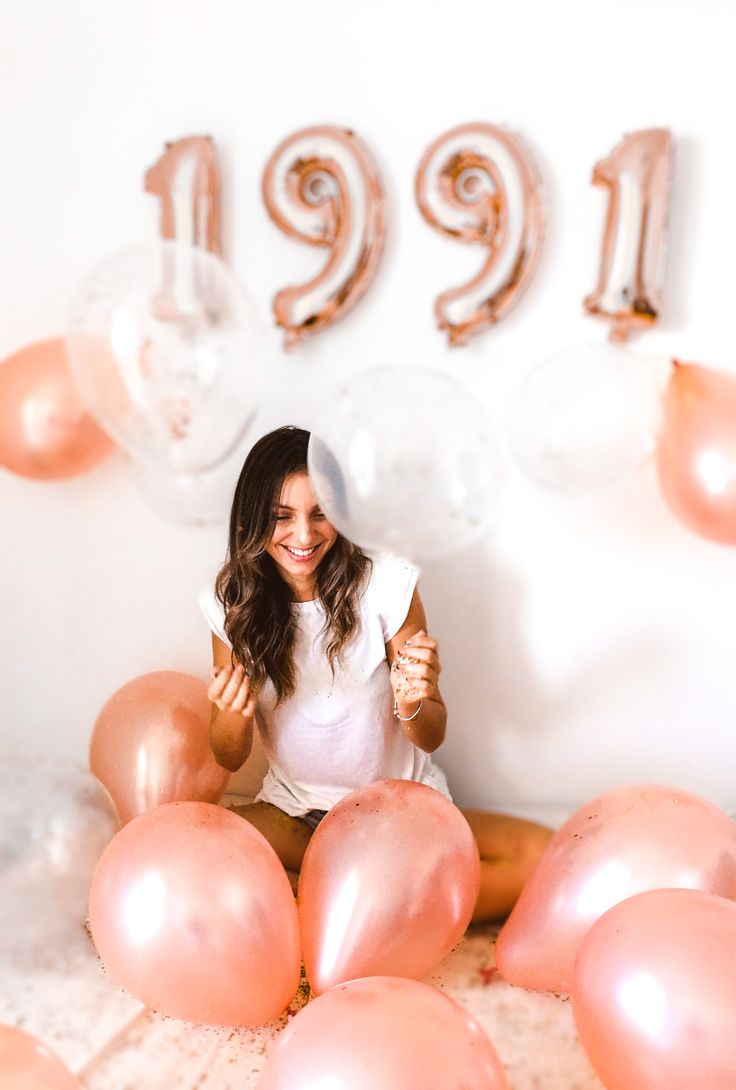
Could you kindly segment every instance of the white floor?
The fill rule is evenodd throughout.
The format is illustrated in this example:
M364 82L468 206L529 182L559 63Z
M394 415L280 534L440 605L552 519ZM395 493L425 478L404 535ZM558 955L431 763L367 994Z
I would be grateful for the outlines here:
M105 974L85 933L75 950L67 953L63 960L31 971L20 964L5 972L0 989L0 1021L20 1026L50 1044L90 1090L255 1090L267 1053L280 1030L309 997L305 983L292 1006L276 1023L254 1030L236 1030L194 1026L150 1012L124 992ZM505 985L493 970L494 928L474 928L428 980L469 1008L487 1031L506 1069L512 1090L602 1090L576 1039L569 1001Z

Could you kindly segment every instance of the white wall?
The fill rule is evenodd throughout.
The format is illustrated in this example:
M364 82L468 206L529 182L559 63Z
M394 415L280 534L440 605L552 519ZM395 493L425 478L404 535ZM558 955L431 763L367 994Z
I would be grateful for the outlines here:
M666 310L660 328L639 341L642 350L733 368L734 145L732 127L736 9L725 0L498 2L469 0L433 5L397 0L251 3L129 0L128 4L5 0L0 31L0 110L4 149L0 186L0 355L63 330L72 291L91 266L112 250L157 236L157 201L143 192L142 177L169 139L206 131L217 141L222 163L225 254L267 318L274 291L317 270L321 255L279 235L260 202L259 185L264 162L282 136L309 123L330 122L354 128L375 151L391 203L386 255L370 293L354 314L288 358L274 329L269 350L270 385L253 436L287 421L307 425L336 381L380 362L423 361L449 369L503 424L509 398L524 371L552 353L606 336L603 326L582 316L581 299L594 286L605 199L589 182L592 167L628 130L670 126L678 141ZM554 815L617 783L654 780L688 786L730 809L736 801L736 693L732 655L736 642L736 551L700 540L682 527L663 505L651 466L613 494L574 502L536 488L509 464L498 528L481 546L426 568L422 584L432 628L442 642L450 734L441 755L459 802ZM177 526L160 518L140 496L119 453L85 477L44 485L0 472L2 595L2 747L83 758L96 712L118 686L144 671L173 668L206 675L210 640L194 599L224 556L224 529ZM423 224L413 200L414 171L425 145L448 126L478 118L510 125L530 144L544 176L548 226L544 254L533 285L510 318L463 350L449 351L432 323L433 296L475 272L479 254L443 240Z

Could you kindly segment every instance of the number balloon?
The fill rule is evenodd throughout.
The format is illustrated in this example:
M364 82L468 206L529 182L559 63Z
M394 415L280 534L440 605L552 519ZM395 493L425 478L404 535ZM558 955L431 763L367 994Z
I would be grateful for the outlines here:
M633 328L648 328L657 320L660 309L664 275L669 194L672 170L672 140L670 132L664 129L648 129L628 134L609 156L597 163L593 172L593 184L606 187L609 192L608 210L604 232L598 284L596 290L584 300L585 311L612 322L611 340L625 340Z
M145 174L145 190L161 198L161 236L165 239L200 247L220 255L220 178L215 147L211 137L191 136L166 144L166 151Z
M281 230L312 245L329 248L329 258L319 273L306 283L286 287L277 293L273 306L277 325L285 329L285 346L290 349L301 343L307 335L321 331L352 309L362 297L372 281L382 252L384 235L384 193L378 170L366 148L351 131L329 126L316 126L296 132L283 141L269 159L263 178L263 198L270 216Z
M425 152L416 175L416 197L421 213L431 227L462 241L483 246L487 252L482 268L471 281L440 294L434 306L438 326L447 333L451 345L464 345L473 334L482 332L505 315L517 301L535 269L543 233L543 219L538 172L532 158L516 136L488 123L470 123L445 132Z

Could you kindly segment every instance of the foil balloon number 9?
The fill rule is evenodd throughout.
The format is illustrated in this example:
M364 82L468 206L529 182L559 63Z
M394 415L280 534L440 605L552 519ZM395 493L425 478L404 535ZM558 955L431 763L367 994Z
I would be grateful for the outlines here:
M483 246L487 252L482 268L469 282L440 294L434 305L438 326L448 334L450 345L461 345L502 318L516 302L534 273L542 239L543 223L539 177L535 164L517 137L489 123L471 123L447 131L432 143L422 158L416 177L416 197L421 213L430 226L461 241Z
M367 149L351 131L329 126L318 126L298 131L284 140L269 158L263 177L263 198L270 216L280 229L290 236L329 250L329 258L319 273L308 282L287 287L277 293L273 306L277 324L285 330L285 344L288 349L297 346L310 334L321 331L348 312L362 297L372 281L382 253L384 234L384 193L379 173Z

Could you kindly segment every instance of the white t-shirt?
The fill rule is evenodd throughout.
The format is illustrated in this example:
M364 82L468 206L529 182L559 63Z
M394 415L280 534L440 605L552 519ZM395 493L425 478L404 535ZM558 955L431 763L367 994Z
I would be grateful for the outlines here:
M392 558L374 557L372 574L359 604L360 628L343 650L343 665L336 664L333 678L320 635L325 613L319 600L292 604L299 617L294 653L296 684L295 694L277 706L275 690L269 679L259 694L256 720L270 766L257 799L270 802L294 817L315 809L328 810L349 792L380 779L399 778L428 784L450 797L445 775L427 754L412 743L393 713L393 697L385 645L404 624L418 576L418 570ZM213 632L230 647L224 628L224 610L211 589L200 594L199 602Z

